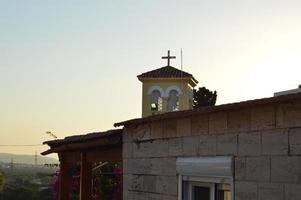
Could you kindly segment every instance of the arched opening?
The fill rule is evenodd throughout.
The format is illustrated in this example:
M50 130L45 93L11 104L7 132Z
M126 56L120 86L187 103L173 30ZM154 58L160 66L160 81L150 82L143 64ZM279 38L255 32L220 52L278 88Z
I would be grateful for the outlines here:
M167 111L171 112L169 111L175 111L179 110L179 92L176 90L171 90L169 93L168 97L167 110Z
M154 111L162 111L162 101L161 92L157 90L153 90L151 94L151 110Z

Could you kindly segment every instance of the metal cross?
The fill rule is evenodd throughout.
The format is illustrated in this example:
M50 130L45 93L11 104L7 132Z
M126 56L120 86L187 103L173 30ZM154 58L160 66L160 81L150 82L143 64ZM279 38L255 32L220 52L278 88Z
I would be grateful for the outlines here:
M175 56L170 56L170 50L168 50L168 55L164 57L163 55L162 59L167 59L167 66L170 66L170 59L174 59L177 57Z

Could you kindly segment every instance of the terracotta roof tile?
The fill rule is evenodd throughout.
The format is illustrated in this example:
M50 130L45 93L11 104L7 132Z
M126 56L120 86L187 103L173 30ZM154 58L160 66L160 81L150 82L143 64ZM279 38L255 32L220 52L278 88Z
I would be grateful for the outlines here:
M180 78L182 77L187 78L191 78L197 83L198 81L194 78L192 74L186 72L178 69L171 66L166 66L158 69L153 70L148 72L143 73L137 76L139 78Z

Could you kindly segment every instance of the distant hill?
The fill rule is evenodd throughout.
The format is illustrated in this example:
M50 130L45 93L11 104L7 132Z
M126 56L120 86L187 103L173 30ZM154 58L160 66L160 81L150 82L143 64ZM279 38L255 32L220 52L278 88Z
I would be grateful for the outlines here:
M35 164L35 155L21 155L5 153L0 153L0 162L10 163L13 158L13 163L33 164ZM42 164L49 163L47 164L54 163L58 163L60 162L56 159L49 157L42 156L38 155L37 158L37 164Z

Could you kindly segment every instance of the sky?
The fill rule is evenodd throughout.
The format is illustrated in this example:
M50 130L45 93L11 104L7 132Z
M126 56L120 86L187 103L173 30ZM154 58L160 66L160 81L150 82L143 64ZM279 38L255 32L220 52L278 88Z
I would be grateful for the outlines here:
M151 0L147 1L135 0L110 1L96 0L0 0L0 9L0 152L23 154L32 154L46 150L48 146L4 146L8 145L23 145L40 144L44 141L53 139L44 133L49 130L60 138L72 135L112 129L113 123L139 117L141 116L141 107L142 87L136 76L140 74L166 65L166 60L160 59L169 51L178 58L170 62L172 66L180 68L180 49L183 48L183 70L193 74L199 82L198 87L204 86L212 90L216 90L218 95L217 104L229 103L272 96L274 92L297 88L301 82L300 78L301 70L301 0L295 0L180 0Z

